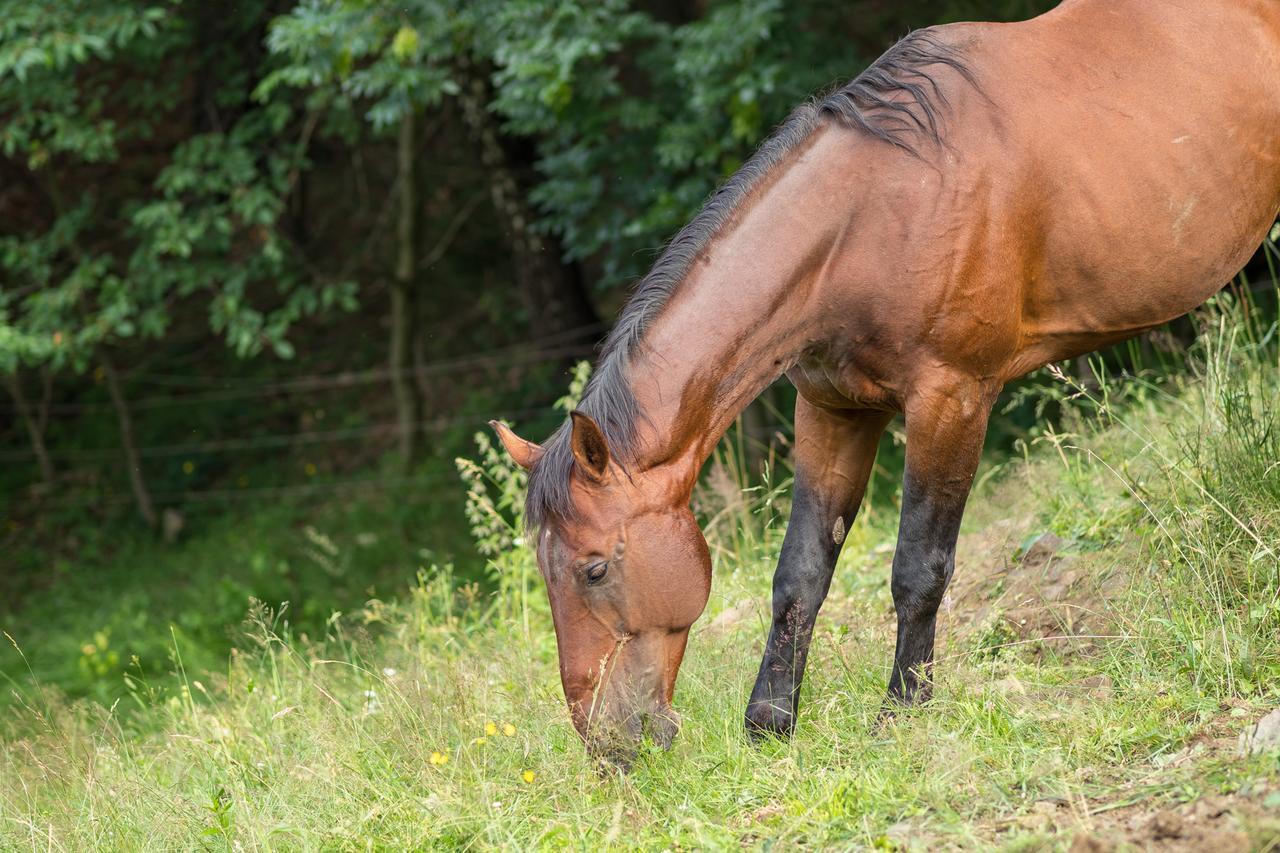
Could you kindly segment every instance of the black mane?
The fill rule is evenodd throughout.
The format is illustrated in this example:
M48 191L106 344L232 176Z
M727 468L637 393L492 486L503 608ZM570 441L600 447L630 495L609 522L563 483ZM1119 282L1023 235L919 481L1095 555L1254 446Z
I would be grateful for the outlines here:
M941 145L940 110L948 105L945 95L927 68L940 65L953 69L974 86L974 78L957 50L926 29L909 34L849 83L797 108L736 174L714 192L701 211L671 240L649 273L642 279L604 343L598 363L577 409L593 418L603 432L616 462L625 467L632 459L639 408L626 374L630 358L645 333L704 248L763 177L828 118L918 156L920 140ZM570 447L570 424L567 420L544 444L544 453L530 474L525 519L531 531L552 518L571 518L574 513L568 484L574 460Z

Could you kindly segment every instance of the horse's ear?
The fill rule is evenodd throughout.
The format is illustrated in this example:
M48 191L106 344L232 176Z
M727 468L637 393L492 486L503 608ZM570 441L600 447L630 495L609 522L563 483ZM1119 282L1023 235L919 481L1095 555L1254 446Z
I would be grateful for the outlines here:
M496 420L491 420L489 424L497 434L499 439L508 453L517 464L527 471L531 469L541 457L544 449L539 445L519 437L507 426Z
M587 477L597 482L601 482L605 479L610 461L610 454L607 442L602 431L593 419L578 411L571 412L572 425L571 448L578 466Z

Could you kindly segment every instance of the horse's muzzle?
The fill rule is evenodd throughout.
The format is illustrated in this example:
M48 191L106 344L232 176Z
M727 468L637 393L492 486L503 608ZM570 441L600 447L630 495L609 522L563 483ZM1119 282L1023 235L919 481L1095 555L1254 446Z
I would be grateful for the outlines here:
M616 717L594 720L586 730L580 729L590 756L600 763L602 770L613 768L628 772L633 764L641 746L647 740L664 750L670 748L679 729L680 723L679 715L669 706L655 706L648 710L632 710Z

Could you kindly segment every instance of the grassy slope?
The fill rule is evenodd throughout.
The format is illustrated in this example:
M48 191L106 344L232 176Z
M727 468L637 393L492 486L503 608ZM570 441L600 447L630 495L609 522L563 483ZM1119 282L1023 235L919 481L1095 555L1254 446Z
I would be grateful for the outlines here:
M451 554L466 552L476 564L461 510L463 492L454 473L449 483L427 489L415 483L390 487L378 482L333 495L282 497L269 504L257 502L209 518L195 517L192 530L176 545L165 545L130 519L112 519L94 531L81 520L72 530L110 542L79 544L77 561L44 556L45 571L18 573L31 583L11 593L0 585L0 627L22 647L21 657L7 641L0 648L0 683L35 680L55 685L73 697L87 697L108 705L126 695L122 674L158 680L172 672L175 642L192 670L221 667L233 644L248 601L257 600L276 606L289 601L288 618L296 630L322 634L333 611L357 608L373 595L398 595L416 564L447 561ZM11 691L0 691L0 712L11 704ZM33 546L24 555L33 566L39 558ZM440 530L457 531L451 540L441 536Z
M874 726L892 649L892 610L887 587L890 533L882 513L853 530L815 640L801 726L793 742L752 746L739 725L765 631L763 606L782 527L744 510L714 526L717 573L710 610L696 629L681 676L678 705L686 723L671 753L646 753L630 776L598 779L567 722L555 673L555 647L539 583L523 550L506 553L500 596L491 599L436 575L389 604L376 601L336 623L322 642L294 638L283 621L260 612L223 671L179 673L178 687L133 682L129 699L115 710L28 690L23 711L9 716L0 759L0 847L131 849L139 847L350 848L561 846L727 847L771 841L792 845L1053 848L1079 835L1195 848L1275 845L1280 837L1280 765L1275 752L1244 760L1234 754L1235 733L1280 698L1280 612L1274 543L1280 540L1280 430L1251 429L1276 424L1276 365L1238 357L1225 339L1204 381L1173 397L1146 394L1112 409L1107 430L1052 436L1025 461L1007 465L975 496L952 603L942 622L937 699L881 729ZM1016 558L1020 542L1048 529L1067 541L1045 564Z

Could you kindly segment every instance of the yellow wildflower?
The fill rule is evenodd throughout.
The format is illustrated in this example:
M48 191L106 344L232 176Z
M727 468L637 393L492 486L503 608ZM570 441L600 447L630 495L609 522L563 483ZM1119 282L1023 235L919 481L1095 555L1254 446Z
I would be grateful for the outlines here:
M536 778L536 774L531 770L525 770L522 774L522 778L525 783L530 784L534 782Z
M430 763L435 766L442 766L448 762L448 756L438 751L433 751L430 758Z
M195 467L193 462L189 461L185 461L182 466L182 469L184 473L189 475L193 473Z
M484 745L487 741L487 737L478 737L472 740L472 746L480 746Z
M310 477L316 475L318 469L313 463L307 462L304 468L305 474Z
M490 721L485 723L485 734L488 736L492 736L496 735L498 730L496 724Z
M511 737L515 735L516 731L515 726L509 723L504 723L502 727L502 732L504 736Z

